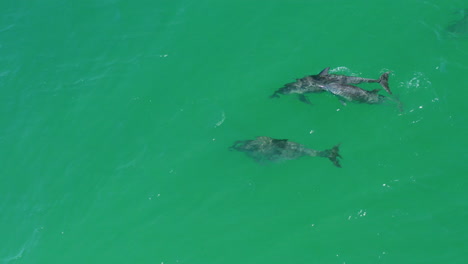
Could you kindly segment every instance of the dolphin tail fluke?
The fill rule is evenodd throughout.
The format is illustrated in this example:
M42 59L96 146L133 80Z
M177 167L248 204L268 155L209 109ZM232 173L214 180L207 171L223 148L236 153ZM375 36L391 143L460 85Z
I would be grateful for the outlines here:
M398 96L393 96L393 98L391 97L389 97L389 99L397 104L398 109L402 114L404 111L403 104L400 100Z
M384 89L390 94L392 94L392 93L389 87L388 83L389 73L391 72L387 72L383 74L382 74L379 80L379 82Z
M336 145L331 149L323 151L321 151L320 156L329 158L329 159L336 167L340 167L341 169L340 160L338 160L338 158L342 158L340 154L339 153L339 148L340 144Z

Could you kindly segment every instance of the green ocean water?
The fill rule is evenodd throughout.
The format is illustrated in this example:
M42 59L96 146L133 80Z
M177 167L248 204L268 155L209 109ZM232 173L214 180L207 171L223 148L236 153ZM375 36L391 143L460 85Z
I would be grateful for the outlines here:
M460 11L468 7L465 0L389 1L231 0L89 1L7 1L0 1L0 263L339 263L467 263L468 228L467 161L468 34L461 25L451 32L447 27L461 20ZM393 105L341 104L337 98L326 94L309 95L313 105L306 105L293 96L268 99L275 90L297 78L319 72L327 66L335 73L375 78L390 70L390 86L403 105L403 112ZM321 151L341 142L342 169L323 158L307 158L272 164L258 164L245 155L228 149L237 140L253 139L258 136L286 138ZM365 84L360 87L375 90L379 84Z

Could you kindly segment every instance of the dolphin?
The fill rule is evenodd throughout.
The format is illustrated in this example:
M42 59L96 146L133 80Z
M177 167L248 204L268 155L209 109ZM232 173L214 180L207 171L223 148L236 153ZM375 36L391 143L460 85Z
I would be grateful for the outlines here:
M340 102L344 105L346 105L345 101L355 102L359 103L376 104L380 104L390 102L395 103L398 108L400 112L403 112L403 105L400 100L396 97L386 97L377 93L382 89L376 89L369 91L356 86L344 84L332 83L324 86L324 90L325 90L335 95L340 98Z
M341 98L346 100L360 103L377 104L382 103L388 98L377 93L382 89L376 89L369 91L353 85L341 84L332 83L325 86L324 89L333 94Z
M352 76L338 75L332 74L328 74L329 68L330 67L326 67L319 75L322 75L326 82L328 84L332 83L333 84L349 84L372 83L378 83L390 94L392 94L388 84L388 80L389 74L391 72L386 72L381 75L379 79L372 79Z
M465 37L468 33L468 7L467 9L463 9L459 11L460 15L463 16L461 19L455 22L454 22L446 27L446 30L451 33L455 35L459 35L460 36L465 35Z
M236 141L229 149L234 150L247 153L246 154L258 162L271 161L271 162L296 159L304 156L321 157L327 158L337 167L341 167L340 162L337 158L341 158L339 151L339 144L330 149L322 151L319 151L308 148L301 144L284 139L276 139L265 136L260 136L253 140Z
M310 104L310 101L306 98L304 94L311 93L319 93L327 91L326 86L334 84L341 85L355 84L366 83L378 83L390 94L392 94L388 84L388 80L389 72L383 73L379 79L372 79L352 76L329 74L330 67L327 67L318 74L316 75L309 75L295 81L295 82L286 84L281 88L274 92L275 93L269 97L271 98L275 98L279 97L279 94L298 94L300 100Z

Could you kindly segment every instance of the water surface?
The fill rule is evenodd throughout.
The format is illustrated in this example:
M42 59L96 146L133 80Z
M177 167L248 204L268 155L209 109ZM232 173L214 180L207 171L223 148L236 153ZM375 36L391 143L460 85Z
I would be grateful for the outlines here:
M0 235L0 263L400 263L466 263L467 228L466 161L468 40L449 31L451 24L463 21L459 11L467 8L465 1L330 1L182 1L93 1L67 2L50 0L45 2L3 1L0 5L0 121L3 127L0 136ZM341 104L333 95L310 95L313 106L302 103L293 96L269 99L273 91L296 78L318 73L327 66L337 73L373 78L391 70L390 87L404 104L404 112L388 105ZM233 142L260 136L290 139L321 151L341 142L342 168L338 169L325 159L309 158L261 166L241 153L228 151ZM365 84L360 87L373 90L378 84Z

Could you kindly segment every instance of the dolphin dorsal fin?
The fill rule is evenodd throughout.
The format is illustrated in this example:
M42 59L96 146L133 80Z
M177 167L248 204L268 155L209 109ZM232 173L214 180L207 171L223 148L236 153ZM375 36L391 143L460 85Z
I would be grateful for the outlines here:
M319 76L324 76L328 75L328 70L329 72L330 67L328 67L326 68L319 73Z
M272 141L273 145L279 148L283 148L283 149L287 147L287 144L288 140L286 139L273 139Z
M274 139L272 140L274 143L279 142L277 143L282 142L286 142L289 140L287 139Z
M273 144L284 144L289 141L286 139L274 139L270 142L273 142Z

